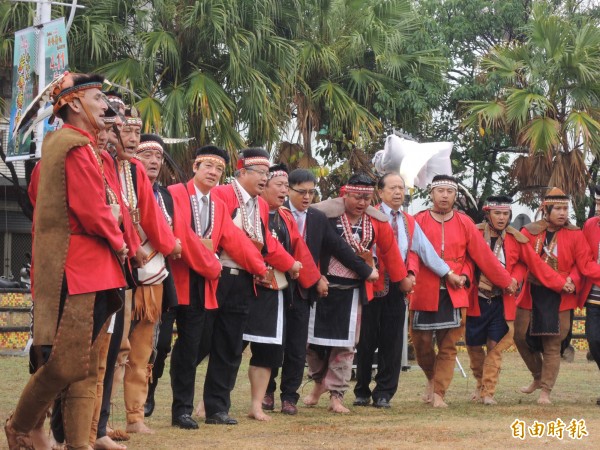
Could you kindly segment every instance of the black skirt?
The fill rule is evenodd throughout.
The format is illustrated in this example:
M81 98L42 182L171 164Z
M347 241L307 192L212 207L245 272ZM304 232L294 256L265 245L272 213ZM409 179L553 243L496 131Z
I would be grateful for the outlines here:
M283 341L284 321L283 307L284 303L284 296L282 290L273 290L257 286L257 290L258 296L250 301L249 308L249 317L243 337L244 341L261 343L282 345Z
M318 299L311 308L309 323L309 332L308 343L326 346L337 347L354 347L356 340L356 327L358 316L359 296L359 288L342 289L330 287L329 292L327 297Z

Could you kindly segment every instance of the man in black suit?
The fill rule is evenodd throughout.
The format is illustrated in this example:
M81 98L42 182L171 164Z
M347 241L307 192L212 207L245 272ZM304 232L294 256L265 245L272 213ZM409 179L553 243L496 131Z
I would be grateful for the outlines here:
M365 263L333 229L324 213L310 207L316 192L316 177L307 169L296 169L289 174L289 201L285 206L289 207L297 223L299 231L303 237L316 263L319 264L322 250L333 255L346 266L354 271L363 279L374 280L378 278L378 272ZM290 303L286 308L286 328L284 340L284 357L281 380L281 388L282 413L290 415L297 414L298 389L301 385L304 372L308 334L308 327L311 303L317 296L326 295L326 292L319 292L315 289L308 292L296 286ZM277 370L273 370L263 403L263 409L274 410L274 396L276 385Z

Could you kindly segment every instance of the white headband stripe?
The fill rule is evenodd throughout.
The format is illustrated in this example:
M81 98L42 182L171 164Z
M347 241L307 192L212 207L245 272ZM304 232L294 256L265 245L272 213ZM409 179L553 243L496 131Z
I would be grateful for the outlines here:
M458 190L458 185L456 182L449 180L436 180L438 181L433 181L431 184L431 190L432 190L437 187L444 187L451 188L457 190Z
M164 151L163 147L157 142L155 141L146 141L141 143L140 143L137 148L136 153L138 153L142 152L146 150L157 150L163 153Z

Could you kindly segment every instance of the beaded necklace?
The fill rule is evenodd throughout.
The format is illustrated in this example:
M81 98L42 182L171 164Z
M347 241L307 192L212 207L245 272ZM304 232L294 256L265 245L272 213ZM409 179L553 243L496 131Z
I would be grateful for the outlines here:
M341 223L345 240L346 240L357 253L368 251L368 247L372 240L373 234L373 230L370 218L367 214L363 214L360 219L357 227L362 227L362 239L352 232L352 226L345 212L340 218Z
M126 160L121 162L120 168L125 181L122 185L123 200L125 204L129 209L132 220L134 224L139 224L140 219L139 215L139 211L137 207L137 200L134 188L132 175L131 170L131 163Z
M199 202L197 197L195 194L190 196L190 200L192 205L192 210L194 221L195 226L196 234L202 238L211 238L214 225L214 205L212 201L209 202L210 219L209 226L203 235L202 232L202 225L200 221L200 211Z
M261 231L260 233L261 225L260 212L258 207L255 208L254 221L254 225L250 224L249 217L243 197L237 182L233 182L232 184L234 192L238 201L239 207L240 212L242 217L242 224L243 228L248 234L251 238L256 240L261 243L263 243L263 237Z
M160 190L158 190L157 193L157 197L158 203L165 218L171 229L173 228L173 221L166 208L166 206Z
M112 204L118 204L118 198L116 194L110 187L108 183L104 174L103 166L103 162L99 153L89 143L87 146L91 151L95 158L98 164L100 173L103 179L107 201L109 205Z

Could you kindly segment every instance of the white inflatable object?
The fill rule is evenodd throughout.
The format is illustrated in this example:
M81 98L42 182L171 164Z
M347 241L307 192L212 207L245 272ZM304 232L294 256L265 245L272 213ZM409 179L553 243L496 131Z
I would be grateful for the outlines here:
M384 149L377 152L372 161L377 171L381 173L397 172L403 177L408 188L418 187L424 189L430 184L434 176L440 174L452 175L450 156L453 144L449 142L443 142L421 143L401 138L395 135L391 135L386 138Z

